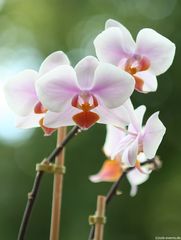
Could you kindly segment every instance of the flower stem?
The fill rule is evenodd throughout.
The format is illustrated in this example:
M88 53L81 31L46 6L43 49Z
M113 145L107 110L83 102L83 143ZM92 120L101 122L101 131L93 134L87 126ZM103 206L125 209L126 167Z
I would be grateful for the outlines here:
M50 240L58 240L59 238L60 224L61 210L62 198L63 180L63 174L54 174L53 192L52 207L51 225L50 232ZM66 127L61 127L63 128L59 128L57 134L57 146L59 146L61 142L62 142L66 135ZM56 157L55 162L55 164L58 166L64 166L64 161L65 149Z
M44 172L42 171L38 171L36 174L31 192L28 194L28 198L26 206L24 213L19 231L18 238L18 240L24 240L28 224L31 214L33 206L39 190L40 185ZM80 128L78 126L74 126L67 135L66 137L60 145L53 150L46 160L47 163L49 163L53 162L55 157L59 154L68 143L78 132Z

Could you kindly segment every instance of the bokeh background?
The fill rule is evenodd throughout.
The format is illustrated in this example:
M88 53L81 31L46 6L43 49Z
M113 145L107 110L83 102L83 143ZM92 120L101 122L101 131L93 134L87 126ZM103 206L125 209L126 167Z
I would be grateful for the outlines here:
M0 86L2 86L8 77L26 68L38 69L41 62L50 53L57 50L62 50L67 53L73 64L87 54L95 54L92 42L95 37L104 27L105 20L111 17L124 23L135 36L142 27L151 27L172 40L177 46L177 51L174 63L167 73L158 78L159 84L158 92L146 95L140 94L134 94L133 99L136 106L144 103L148 108L146 117L156 111L161 110L160 116L168 131L158 152L163 162L163 168L158 172L154 172L146 183L140 186L138 194L133 198L129 197L130 186L126 180L122 181L120 189L124 194L115 198L107 210L108 221L105 231L105 240L153 240L157 236L181 236L181 145L180 141L181 129L181 110L180 51L181 33L180 29L181 15L181 1L173 0L76 0L0 0ZM55 145L56 139L56 134L50 137L43 137L41 129L31 130L17 130L14 126L14 116L5 103L2 91L0 91L0 240L11 240L16 239L21 219L25 206L27 193L31 188L35 172L35 164L49 154ZM97 195L106 193L111 184L107 183L93 184L88 181L88 176L97 172L105 158L101 150L105 136L105 126L97 125L91 129L77 136L69 145L66 150L66 163L68 171L65 178L61 232L61 240L84 240L88 238L89 229L88 220L88 215L94 213ZM49 231L52 189L52 175L45 175L32 216L27 234L27 240L44 240L49 239Z

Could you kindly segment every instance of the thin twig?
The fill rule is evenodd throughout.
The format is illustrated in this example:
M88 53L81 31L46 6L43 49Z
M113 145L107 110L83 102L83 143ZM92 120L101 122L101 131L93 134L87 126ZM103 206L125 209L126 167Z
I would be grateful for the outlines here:
M28 199L24 213L19 231L18 238L18 240L24 240L25 235L30 217L35 200L37 196L41 181L42 178L44 173L43 171L38 171L36 174L31 192L28 195ZM46 159L46 163L50 163L54 161L55 157L60 153L67 144L78 132L80 128L78 126L74 126L67 135L66 137L60 145L54 149L50 155Z
M136 168L134 167L130 167L126 169L125 170L123 173L116 182L113 183L106 196L106 208L108 205L116 195L117 191L119 187L119 185L121 181L126 175L128 172ZM153 164L152 169L156 170L160 168L161 166L161 161L160 161L158 156L155 157L155 158L148 160L140 164L142 166L144 166L148 164ZM88 240L92 240L94 239L95 229L95 225L92 225L90 230Z

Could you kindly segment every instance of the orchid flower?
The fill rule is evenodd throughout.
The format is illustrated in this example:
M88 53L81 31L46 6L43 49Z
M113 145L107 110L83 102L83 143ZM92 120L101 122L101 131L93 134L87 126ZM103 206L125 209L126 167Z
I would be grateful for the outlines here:
M38 72L31 69L25 70L13 77L6 83L4 88L5 92L6 99L11 109L16 113L17 117L16 122L16 126L20 128L28 128L37 127L41 126L45 133L45 135L50 135L55 129L48 128L44 126L43 121L46 114L47 110L42 104L39 99L35 87L35 83L40 80L38 79L43 76L57 67L61 65L70 65L69 61L66 55L62 51L57 51L48 56L41 65Z
M44 124L49 127L57 127L71 125L77 125L83 129L87 129L97 122L104 123L110 123L111 114L109 113L109 109L116 108L123 104L130 96L134 89L134 78L129 74L111 64L106 63L100 64L96 58L92 56L87 56L80 61L74 68L67 65L63 65L58 67L44 75L36 82L36 87L39 99L45 108L51 111L45 117Z
M163 124L160 120L158 116L159 112L153 113L144 126L142 126L143 119L146 108L145 106L141 106L134 110L130 100L130 102L127 101L126 103L130 118L130 123L127 129L120 128L109 125L107 127L107 134L105 143L103 148L106 155L111 156L113 160L120 153L122 163L124 163L127 167L136 165L139 169L139 161L137 161L137 156L140 152L144 153L147 159L150 159L154 157L159 146L165 133L166 129Z
M152 29L146 28L140 30L136 38L136 43L133 39L129 31L120 23L114 20L110 19L106 21L105 30L99 34L96 38L94 42L95 47L97 56L100 61L110 63L115 65L123 69L129 73L134 77L136 83L135 88L137 91L146 93L156 91L157 87L157 76L165 72L172 64L175 53L175 44Z
M113 160L107 160L104 162L102 167L100 171L96 174L89 177L90 181L95 182L93 183L104 182L115 182L122 176L123 172L124 171L123 166L119 158L120 157L118 157ZM148 180L150 173L152 172L146 164L145 166L141 166L141 171L136 168L135 168L127 173L126 174L128 180L131 186L131 189L130 194L132 197L136 195L138 189L138 185L142 184L143 183L147 180ZM147 160L144 154L145 153L140 153L137 157L138 161L142 163L143 163ZM106 157L111 157L109 156L108 156Z

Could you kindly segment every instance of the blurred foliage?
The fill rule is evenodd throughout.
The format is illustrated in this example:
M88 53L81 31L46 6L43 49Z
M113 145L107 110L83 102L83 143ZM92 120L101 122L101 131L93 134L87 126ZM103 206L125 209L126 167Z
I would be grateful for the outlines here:
M181 127L180 95L181 91L180 73L180 44L181 40L180 21L181 1L173 0L110 0L75 0L0 0L0 63L13 59L14 64L22 58L28 68L33 67L37 68L42 59L54 50L63 50L68 53L73 63L74 63L87 54L95 54L92 41L95 37L104 27L105 20L109 18L117 19L127 26L134 35L143 27L151 27L172 40L177 46L177 54L173 65L168 72L158 78L159 84L158 92L146 95L140 94L134 94L133 98L136 106L144 103L148 108L147 116L157 110L161 111L160 116L167 128L167 133L158 153L163 161L163 168L158 172L152 174L149 181L139 187L139 191L136 197L132 198L129 195L129 184L124 180L119 188L124 192L122 196L116 197L107 211L108 221L105 230L105 240L117 240L121 239L128 240L151 240L158 236L181 236L181 221L180 212L181 190L180 186L181 178L181 163L180 159L181 153L180 137ZM94 213L97 195L106 193L111 184L93 184L89 182L88 176L98 171L104 159L101 149L105 138L105 126L98 125L78 136L69 144L66 150L66 163L68 171L65 177L61 231L62 240L80 240L87 239L89 230L88 221L88 215ZM15 142L0 141L0 187L1 191L0 198L0 239L7 240L16 239L26 200L27 193L31 188L35 171L35 164L40 161L52 151L56 141L55 134L48 138L43 137L41 130L37 129L29 139ZM41 188L32 216L27 234L27 239L37 239L44 240L49 239L49 232L52 186L52 176L47 174L43 180ZM36 61L28 65L26 59L36 50ZM26 48L31 51L23 51L18 55L16 50Z

